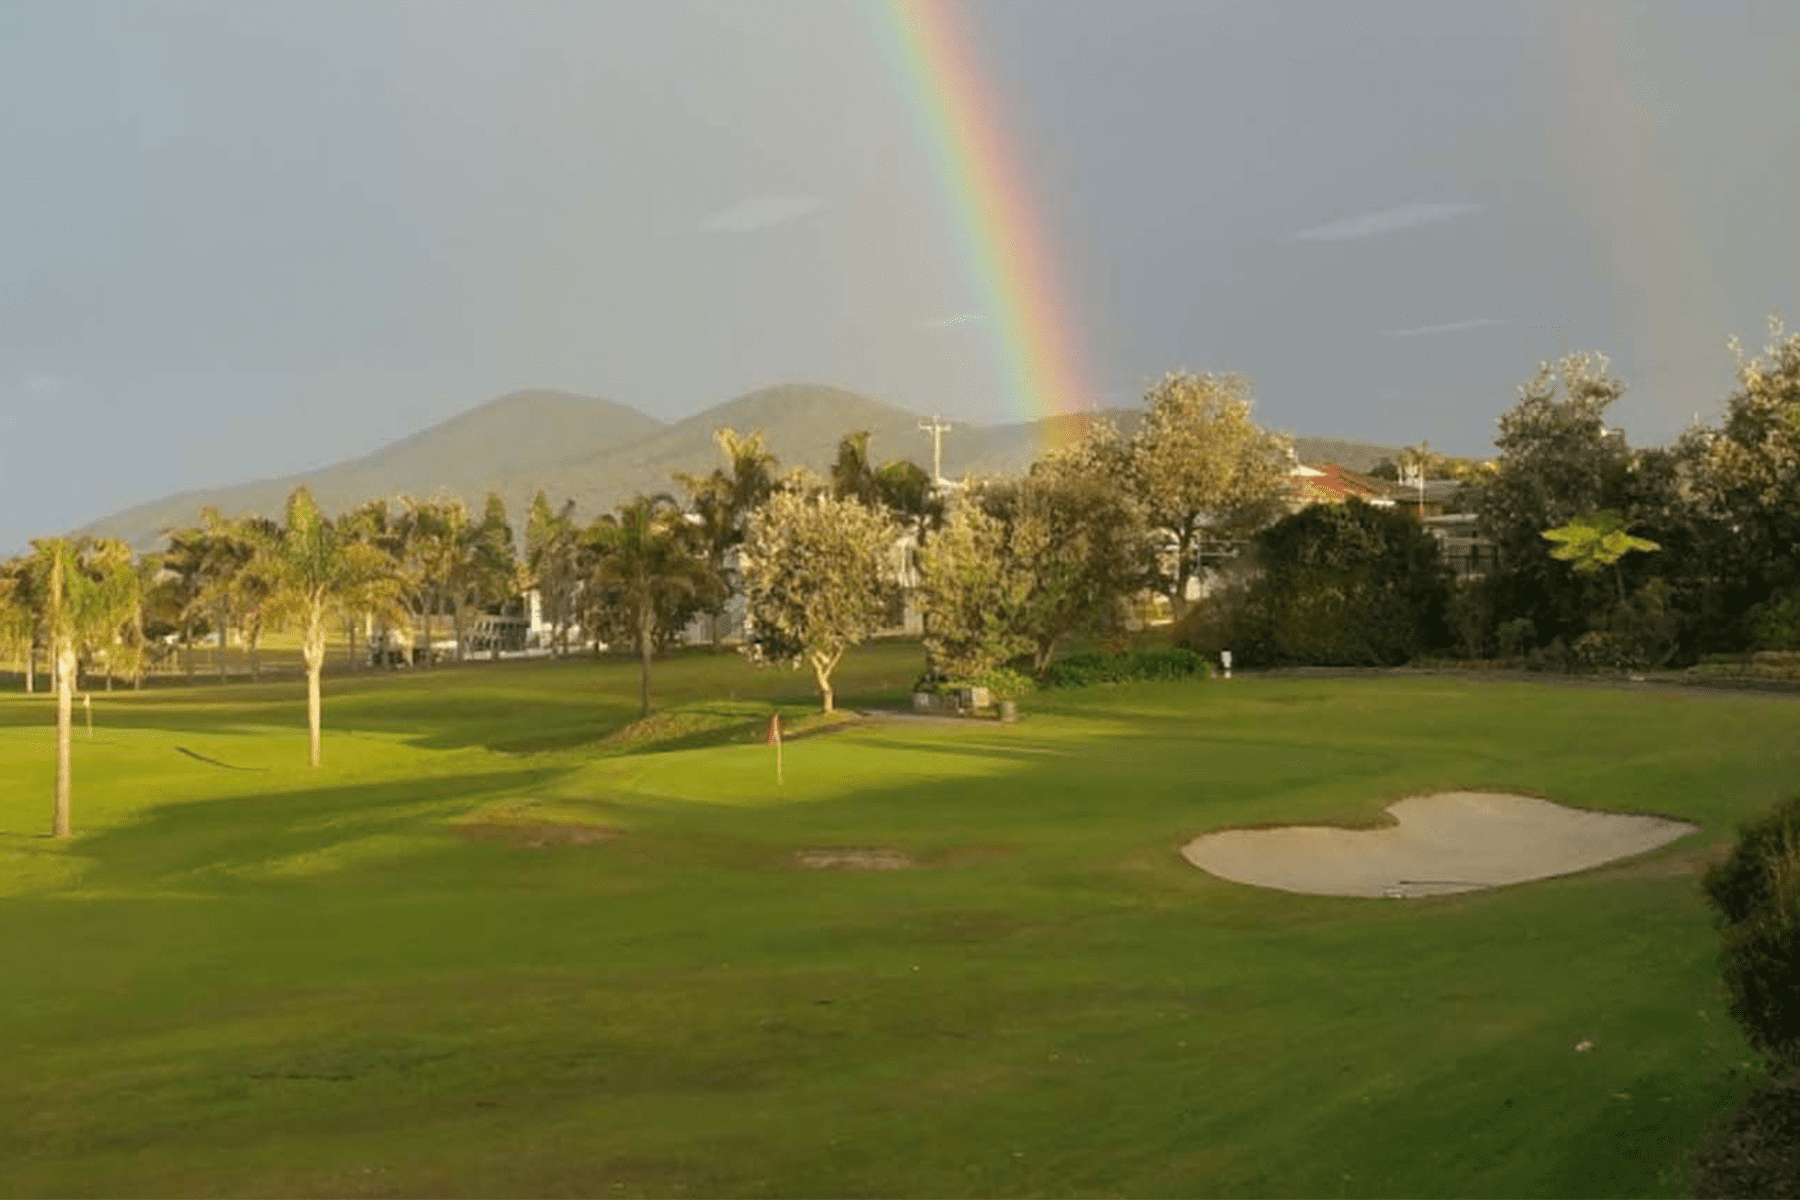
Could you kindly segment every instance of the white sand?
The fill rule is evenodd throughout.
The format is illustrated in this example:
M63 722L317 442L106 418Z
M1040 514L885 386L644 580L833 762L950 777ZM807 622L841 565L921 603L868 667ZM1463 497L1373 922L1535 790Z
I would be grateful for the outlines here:
M1404 799L1387 807L1396 825L1362 830L1322 827L1228 830L1202 836L1184 846L1181 854L1194 865L1227 880L1293 892L1328 895L1409 897L1467 891L1572 873L1657 848L1695 831L1694 825L1655 817L1573 809L1531 797L1492 793L1452 792Z

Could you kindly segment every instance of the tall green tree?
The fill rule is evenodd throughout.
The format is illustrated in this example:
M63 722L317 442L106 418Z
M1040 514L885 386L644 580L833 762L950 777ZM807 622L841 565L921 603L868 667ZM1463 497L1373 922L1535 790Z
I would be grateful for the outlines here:
M37 572L44 581L41 615L56 666L57 736L53 837L67 839L72 831L72 704L81 653L111 642L134 599L137 583L129 548L118 541L58 538L33 541Z
M652 661L660 640L677 631L698 611L713 580L703 558L704 551L674 498L664 494L637 497L597 521L589 531L593 565L590 590L600 628L626 633L639 657L641 715L650 715Z
M317 769L321 762L322 675L330 619L342 610L389 612L399 601L400 587L392 558L359 537L354 526L326 519L308 490L302 487L290 495L280 532L259 547L262 564L272 583L271 612L294 621L299 630L307 684L310 765Z
M579 589L588 567L583 558L583 539L574 519L574 502L568 500L560 510L553 509L544 493L540 491L535 495L527 517L525 566L528 585L537 592L543 616L551 623L553 646L558 657L566 655L568 634L574 622Z
M715 431L714 439L725 459L725 466L702 476L679 474L675 478L685 488L709 569L718 582L704 610L709 618L713 649L719 650L723 637L725 609L732 595L742 589L734 568L735 553L742 544L749 515L768 498L775 486L776 461L760 432L742 435L727 426Z
M18 557L0 564L0 656L15 657L22 663L25 691L35 693L35 671L36 651L41 629L41 583L32 558Z
M805 663L811 669L825 713L834 709L832 677L845 651L885 628L896 584L895 546L899 531L890 514L853 499L802 486L791 486L777 492L752 517L745 546L746 597L751 631L744 651L767 661Z
M1172 539L1172 551L1160 583L1177 617L1185 611L1187 582L1199 573L1204 540L1235 544L1278 516L1291 460L1291 440L1262 428L1253 419L1254 400L1250 382L1241 375L1170 373L1146 391L1144 423L1125 448L1118 478L1128 480L1143 503L1149 523Z

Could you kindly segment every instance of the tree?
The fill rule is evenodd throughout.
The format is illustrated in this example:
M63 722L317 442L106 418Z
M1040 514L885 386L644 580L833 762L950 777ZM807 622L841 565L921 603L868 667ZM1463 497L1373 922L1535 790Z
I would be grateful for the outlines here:
M1501 563L1501 619L1530 618L1541 637L1574 636L1585 628L1595 604L1579 576L1573 579L1552 560L1542 532L1604 508L1608 490L1624 473L1632 455L1621 434L1606 425L1606 410L1622 396L1625 386L1611 374L1609 360L1601 354L1577 353L1540 366L1532 378L1519 388L1520 401L1501 418L1496 444L1500 452L1496 473L1480 485L1474 502L1481 533L1496 545Z
M1060 641L1076 633L1111 633L1121 625L1128 600L1156 581L1154 544L1139 503L1113 472L1119 448L1110 426L1098 426L1074 446L1048 454L1023 477L982 482L969 494L983 521L961 510L936 534L921 553L925 607L930 619L926 642L934 657L942 653L946 669L981 658L990 666L1029 651L1035 673L1042 674Z
M286 518L277 535L257 547L272 585L272 611L297 621L307 682L311 767L318 768L321 760L321 677L329 618L338 610L389 611L398 602L399 584L391 557L361 538L353 525L332 522L323 515L307 488L298 488L288 497Z
M1614 569L1620 603L1625 601L1623 577L1618 571L1619 560L1632 551L1655 551L1661 548L1655 541L1629 535L1624 517L1614 511L1604 511L1577 518L1560 527L1544 531L1543 538L1557 545L1551 552L1553 558L1571 563L1577 572L1591 575L1609 567Z
M597 521L590 531L594 565L591 590L610 627L627 631L639 658L641 715L650 715L652 659L661 633L678 632L699 608L711 577L701 556L701 549L672 496L639 496Z
M687 490L708 566L720 584L706 610L709 616L714 650L720 647L725 605L739 585L731 569L732 554L742 543L749 514L766 500L774 488L775 457L767 451L761 432L743 436L727 426L715 431L714 439L728 463L705 476L677 474L676 478Z
M544 493L540 490L535 496L527 518L526 541L526 566L531 587L537 591L544 614L551 622L553 643L558 656L566 654L568 630L573 622L578 587L587 570L582 558L582 539L573 519L574 503L568 500L560 511L552 510Z
M31 558L19 557L0 564L0 656L9 658L16 655L23 664L24 686L28 693L35 691L35 669L36 647L41 626L40 582Z
M400 561L408 609L422 628L427 667L433 660L433 615L449 606L454 577L457 572L463 532L469 521L466 506L457 497L441 496L425 500L401 496L402 511L398 523Z
M745 651L769 661L805 663L811 668L825 713L834 711L832 676L846 650L884 628L896 584L895 547L898 531L891 517L860 502L799 486L776 492L751 518L745 549L745 579L751 634Z
M512 593L518 565L514 551L512 530L507 518L503 499L495 492L487 495L481 521L468 523L462 528L451 578L451 590L459 662L465 658L464 646L469 615L485 607L505 601ZM500 641L495 639L490 647L492 659L499 659Z
M1343 504L1311 505L1259 533L1249 556L1252 575L1238 589L1210 602L1227 617L1223 629L1205 608L1177 636L1185 645L1209 656L1217 648L1229 648L1242 663L1365 666L1397 665L1449 641L1446 611L1452 593L1449 575L1432 537L1407 515L1353 499Z
M118 541L58 538L33 541L37 572L43 580L41 619L47 631L55 667L57 702L57 740L53 836L61 840L71 836L72 758L72 705L79 657L83 651L110 642L133 601L137 583L129 548Z
M1174 543L1172 559L1161 583L1176 616L1185 612L1187 580L1199 572L1203 538L1232 542L1244 538L1274 518L1278 512L1291 458L1291 440L1258 427L1252 418L1254 404L1249 381L1238 375L1173 373L1151 387L1144 398L1149 410L1120 467L1122 479L1126 470L1144 504L1150 526L1166 531Z
M1770 341L1761 357L1748 358L1735 337L1730 344L1738 360L1738 388L1728 399L1727 410L1718 430L1694 430L1699 468L1695 485L1705 503L1729 531L1729 544L1735 552L1728 568L1736 594L1734 607L1742 609L1800 587L1800 332L1788 333L1779 319L1770 319Z

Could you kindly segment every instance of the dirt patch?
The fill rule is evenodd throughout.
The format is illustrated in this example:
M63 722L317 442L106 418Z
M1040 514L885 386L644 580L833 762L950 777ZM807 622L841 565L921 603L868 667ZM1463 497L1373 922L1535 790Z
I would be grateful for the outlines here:
M459 836L470 840L498 842L519 849L544 849L552 847L592 845L615 840L624 836L622 831L604 826L572 823L479 821L460 823L453 827Z
M1181 850L1190 863L1224 879L1265 887L1308 894L1405 898L1468 891L1569 874L1651 851L1696 831L1694 825L1657 817L1574 809L1532 797L1494 793L1455 792L1408 798L1387 807L1394 823L1380 828L1296 827L1222 831L1194 839Z
M905 869L916 865L915 860L903 852L890 849L870 848L832 848L801 850L792 855L794 863L804 868L822 870L882 871Z

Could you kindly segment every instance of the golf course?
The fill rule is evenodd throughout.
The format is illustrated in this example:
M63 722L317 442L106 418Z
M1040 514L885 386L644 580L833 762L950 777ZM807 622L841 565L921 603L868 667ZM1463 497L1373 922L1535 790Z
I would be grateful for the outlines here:
M654 715L638 719L638 667L625 659L508 662L325 677L323 766L308 768L305 687L294 677L99 693L75 714L73 839L51 840L55 704L16 689L0 697L0 1188L4 1196L1685 1196L1687 1153L1753 1083L1757 1064L1725 1009L1715 929L1698 881L1746 821L1800 788L1800 702L1784 697L1424 676L1263 676L1047 690L1022 698L1018 723L905 715L919 644L887 641L852 651L837 673L839 720L819 719L808 676L695 649L657 663ZM1691 824L1694 831L1634 858L1508 886L1402 898L1303 894L1220 879L1182 856L1209 831L1293 825L1381 827L1403 797L1496 792ZM780 780L767 732L773 712L784 717Z

